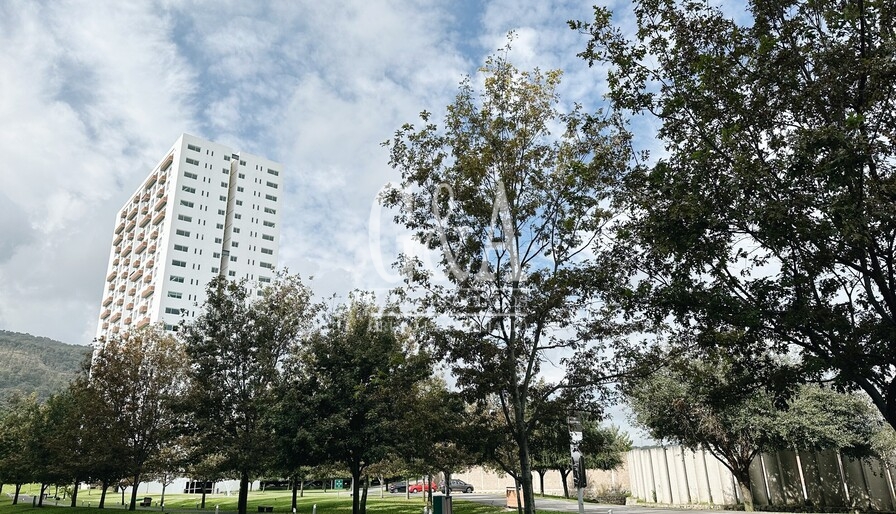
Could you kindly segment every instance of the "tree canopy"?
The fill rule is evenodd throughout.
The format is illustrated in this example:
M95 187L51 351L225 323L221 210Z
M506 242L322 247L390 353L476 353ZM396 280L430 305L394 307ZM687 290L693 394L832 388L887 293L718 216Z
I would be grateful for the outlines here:
M613 22L611 10L597 7L592 23L570 22L590 36L582 57L607 68L608 97L619 112L652 117L658 122L656 135L664 147L657 159L637 162L626 183L631 216L624 244L632 249L642 281L638 296L661 315L671 312L682 325L743 329L751 335L757 347L798 348L809 371L834 372L842 385L863 390L892 426L896 426L896 178L894 167L896 106L896 34L893 30L894 8L892 1L796 0L751 0L737 19L706 1L640 1L633 3L637 33L630 41Z

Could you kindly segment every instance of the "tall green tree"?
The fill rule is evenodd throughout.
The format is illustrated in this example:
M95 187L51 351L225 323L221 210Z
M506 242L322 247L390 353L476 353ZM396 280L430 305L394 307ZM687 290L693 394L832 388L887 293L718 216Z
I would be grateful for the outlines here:
M794 384L791 368L783 367L765 374L759 368L767 365L740 360L724 352L714 352L699 358L672 358L667 367L646 379L641 378L624 383L623 389L635 415L636 422L646 428L655 439L671 441L695 450L701 448L709 452L731 471L739 486L746 510L753 511L749 465L760 452L781 449L840 449L858 455L870 454L869 442L878 420L865 402L858 398L810 386Z
M37 423L40 407L34 395L26 397L13 394L5 406L0 419L0 476L3 482L13 484L15 488L12 504L17 505L22 485L33 481L36 474L32 452L32 439L33 429Z
M305 351L302 374L306 393L303 401L315 411L313 431L326 461L346 465L352 477L352 514L366 514L367 470L370 465L382 461L396 453L403 440L401 429L409 412L405 402L407 398L414 398L422 381L430 376L432 368L431 358L414 338L426 337L419 324L409 327L400 318L386 315L378 308L372 295L356 292L351 295L348 303L325 315L322 327L314 332L309 339Z
M896 170L894 166L896 151L896 37L893 2L882 0L748 0L743 11L719 8L706 1L639 1L633 2L636 30L631 40L614 24L609 8L596 8L593 22L570 22L590 37L582 57L607 69L608 96L617 110L653 119L664 151L658 159L638 161L627 181L631 222L623 234L642 283L636 285L643 310L662 316L672 314L681 324L753 331L757 351L799 349L807 369L834 373L841 384L864 391L889 423L896 428Z
M101 343L94 355L90 373L90 387L94 389L98 401L113 407L107 411L111 416L101 427L110 446L120 451L117 457L125 472L120 478L128 478L132 487L129 510L135 510L138 487L148 471L147 466L165 446L173 443L177 433L176 429L180 422L175 403L186 390L187 361L183 346L177 339L158 326L150 326L142 329L132 330Z
M189 372L190 386L183 405L189 412L188 429L195 434L196 454L217 458L225 473L232 473L239 478L238 513L246 514L249 479L267 470L272 464L274 448L271 443L274 426L271 415L275 410L283 363L288 351L308 330L315 311L311 290L301 283L300 277L281 273L260 295L251 295L247 282L232 282L223 277L215 277L207 287L207 300L199 317L182 331L191 364Z
M562 72L519 71L506 58L509 50L489 58L481 69L482 83L478 89L470 77L463 81L440 129L423 111L420 128L406 123L386 145L390 148L390 164L401 173L401 183L383 194L382 203L396 210L395 222L406 227L421 244L440 253L437 269L427 269L421 260L405 255L399 261L423 311L451 320L441 339L441 348L467 400L483 402L494 396L518 451L516 457L527 513L533 506L529 434L538 417L530 397L547 354L565 352L570 367L586 362L588 372L569 373L542 393L551 396L562 390L592 391L604 371L591 333L585 333L580 313L593 301L603 275L591 256L600 248L601 229L613 219L608 202L618 174L628 161L626 137L607 117L587 115L578 105L561 113L557 91Z

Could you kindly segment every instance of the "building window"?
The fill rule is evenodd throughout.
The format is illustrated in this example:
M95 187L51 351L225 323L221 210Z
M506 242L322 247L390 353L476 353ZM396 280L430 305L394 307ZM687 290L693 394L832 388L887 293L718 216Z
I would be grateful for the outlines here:
M273 182L267 181L267 186L277 189L278 187L278 185L277 184Z
M215 237L217 238L214 238L214 242L217 244L221 244L223 239Z
M218 212L219 215L225 215L226 213L226 211L221 209L219 209Z
M237 189L238 192L244 192L244 188L242 186L238 186Z
M274 236L266 234L262 234L262 239L270 241L274 241Z
M239 161L241 166L246 166L246 161L242 160Z
M190 164L198 166L199 162L198 160L187 158L186 161L189 165ZM195 180L196 176L193 174L188 174L186 171L184 175L189 177L190 178L194 178ZM194 176L189 176L192 175Z
M219 268L217 267L212 267L211 270L213 273L217 273L219 272Z
M224 228L223 224L219 223L215 225L217 229L222 229Z
M273 254L273 250L272 249L262 248L261 251L262 254L266 254L271 255Z
M186 267L186 264L188 264L184 261L176 260L172 260L172 265L180 267Z
M271 281L271 279L267 277L262 277L260 276L258 280L261 283L270 283Z
M231 160L230 156L226 155L225 154L224 159L225 161L229 161Z
M180 204L183 206L190 207L190 208L194 207L194 203L189 201L184 200L180 200Z
M275 226L275 222L265 221L263 222L264 226L274 228Z
M174 250L179 251L186 252L188 251L188 247L183 245L175 244L174 246Z
M241 173L239 173L238 176L241 179L245 179L245 174Z
M189 144L187 146L189 150L200 152L201 150L201 148L195 145Z
M175 314L180 315L181 313L181 309L169 307L166 307L164 311L168 314Z
M223 195L220 195L219 198L220 201L227 201L227 197Z
M240 233L240 229L238 227L234 227L233 229L234 233Z
M168 297L172 298L181 299L182 297L182 293L173 291L169 291L167 294Z
M267 194L265 196L267 200L273 201L275 202L277 201L277 197L273 195Z
M262 268L273 269L273 264L265 262L261 262L260 265Z
M190 236L190 233L191 232L180 229L176 229L176 235L188 237Z
M221 256L222 255L218 252L213 252L213 258L220 258Z
M244 204L243 203L241 200L236 200L236 205L240 206Z
M232 277L236 276L236 272L231 270L231 271L228 272L228 274L231 278Z
M279 176L279 171L269 168L268 167L267 172L270 174L275 176Z
M276 214L276 210L271 208L265 207L264 211L269 214Z
M237 219L241 219L241 214L237 213L235 215L234 213L234 218Z
M178 215L178 219L182 221L189 222L193 221L192 220L192 217L186 215L180 214L182 215Z
M238 247L238 242L234 241L231 242L231 247Z
M237 256L231 256L230 259L231 262L237 262Z
M180 283L184 283L185 280L184 277L174 275L170 275L170 281Z
M182 186L182 190L189 193L195 193L196 191L196 189L192 187L186 186Z

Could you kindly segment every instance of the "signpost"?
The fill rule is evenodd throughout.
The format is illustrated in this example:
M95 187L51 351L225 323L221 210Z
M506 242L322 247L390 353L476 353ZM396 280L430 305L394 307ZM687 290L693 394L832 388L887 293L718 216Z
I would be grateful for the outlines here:
M572 416L568 418L568 424L570 435L570 450L572 459L573 469L574 484L577 489L578 497L578 510L579 514L584 514L584 488L586 485L586 479L584 462L584 458L580 450L580 446L583 436L583 430L581 422L577 417Z

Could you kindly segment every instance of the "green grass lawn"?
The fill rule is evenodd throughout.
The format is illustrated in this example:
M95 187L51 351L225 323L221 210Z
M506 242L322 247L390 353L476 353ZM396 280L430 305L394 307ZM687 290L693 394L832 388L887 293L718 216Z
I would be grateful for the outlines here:
M12 506L12 499L5 493L12 493L14 489L7 485L0 496L0 514L102 514L109 511L123 512L120 494L108 493L106 497L106 510L95 508L101 496L97 490L78 492L78 503L85 507L68 508L69 500L59 501L59 506L54 506L54 500L45 500L43 509L31 507L31 500ZM137 507L137 513L213 514L217 505L221 514L230 514L236 511L237 495L206 495L206 510L197 509L200 495L172 494L165 493L165 509L156 506L147 508ZM298 500L297 514L312 514L313 505L317 506L316 514L351 514L351 498L347 491L333 492L307 491ZM371 490L367 502L368 514L422 514L424 505L422 496L417 494L408 499L402 494L387 494L381 499L379 490ZM272 506L274 514L291 514L291 491L270 491L266 492L250 492L248 502L248 513L257 513L258 506ZM509 511L503 508L468 502L456 497L452 507L455 514L502 514ZM39 488L35 485L33 490L23 487L22 494L37 494ZM160 495L152 494L154 502L159 502Z

